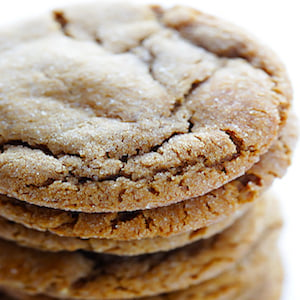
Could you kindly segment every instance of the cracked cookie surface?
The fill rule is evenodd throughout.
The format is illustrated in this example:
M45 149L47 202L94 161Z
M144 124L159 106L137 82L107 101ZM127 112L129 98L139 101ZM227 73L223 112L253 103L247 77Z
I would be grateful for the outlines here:
M4 218L37 230L51 232L62 236L88 238L105 238L119 240L132 240L159 237L167 237L209 226L233 214L245 204L253 202L265 189L269 187L275 178L282 177L290 163L291 154L296 138L296 121L292 115L282 130L280 136L274 143L267 153L263 155L257 163L241 177L226 184L222 187L203 196L165 207L132 212L110 213L97 214L77 213L72 213L59 210L40 207L0 195L0 215Z
M211 279L232 267L254 249L259 243L278 230L281 226L281 219L276 212L276 203L273 198L266 198L232 225L232 226L221 233L212 237L172 251L132 257L119 257L88 252L62 252L56 253L44 252L22 247L10 242L1 240L0 262L2 267L0 271L0 285L8 288L19 287L33 294L42 294L65 298L106 299L113 299L148 296L185 288L191 285Z
M272 52L238 29L224 22L191 9L180 7L165 9L154 6L132 6L126 3L115 6L101 4L63 9L36 21L20 26L27 29L25 33L17 27L0 31L0 74L0 145L0 190L3 194L38 205L67 210L87 212L113 212L155 208L202 195L245 173L270 147L278 135L279 129L285 122L291 96L290 86L283 67Z

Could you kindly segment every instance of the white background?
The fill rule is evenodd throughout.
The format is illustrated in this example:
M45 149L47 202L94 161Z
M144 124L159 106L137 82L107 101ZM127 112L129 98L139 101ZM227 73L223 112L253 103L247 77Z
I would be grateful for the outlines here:
M192 1L194 0L161 1L157 0L152 2L169 5L173 3L182 3L196 7L205 12L219 16L243 27L254 34L262 41L276 51L286 65L294 87L294 109L299 117L300 115L300 77L299 73L300 65L300 17L297 0L272 1L266 0L254 0L250 1L228 0L224 1L220 0ZM300 299L300 241L300 191L297 190L300 185L300 144L299 142L294 155L293 163L284 179L275 182L274 187L275 192L281 200L282 211L285 219L285 225L280 244L282 251L286 273L283 300L296 300ZM77 0L0 0L0 23L1 25L27 18L56 7L60 7L67 4L82 2ZM141 3L146 1L135 1Z

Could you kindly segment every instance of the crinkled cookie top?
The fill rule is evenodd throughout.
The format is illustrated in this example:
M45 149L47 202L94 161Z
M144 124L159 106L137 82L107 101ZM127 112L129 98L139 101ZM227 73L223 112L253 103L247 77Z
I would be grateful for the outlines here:
M279 128L285 121L291 97L290 87L284 69L272 52L235 27L215 18L189 8L177 7L166 9L156 6L137 6L126 4L96 4L72 7L56 11L39 19L0 31L0 193L38 205L67 210L90 212L129 211L164 206L206 193L241 175L255 163L277 137Z

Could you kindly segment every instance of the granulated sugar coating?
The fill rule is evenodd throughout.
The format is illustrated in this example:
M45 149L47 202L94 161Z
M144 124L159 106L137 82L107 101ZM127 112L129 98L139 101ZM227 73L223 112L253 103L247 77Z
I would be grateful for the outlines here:
M109 212L128 211L165 206L207 193L243 174L269 149L285 122L291 97L290 86L283 67L269 50L238 29L220 20L188 8L178 7L165 9L155 6L142 6L99 4L63 9L39 19L0 32L0 78L1 84L0 113L0 141L1 145L0 164L0 193L37 205L80 212Z

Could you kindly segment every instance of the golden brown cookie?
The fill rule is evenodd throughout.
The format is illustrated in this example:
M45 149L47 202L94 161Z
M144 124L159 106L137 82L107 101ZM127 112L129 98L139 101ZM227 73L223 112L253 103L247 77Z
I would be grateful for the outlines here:
M255 201L262 191L269 187L275 178L283 176L290 162L291 152L296 139L295 130L295 120L291 118L283 129L279 138L274 143L270 150L261 157L260 161L243 175L218 189L203 196L161 208L131 212L97 214L75 213L35 206L0 195L0 215L7 219L34 229L51 232L61 236L88 238L106 238L120 240L132 240L158 237L165 237L209 226L213 223L222 221L227 216L231 215L246 203Z
M281 264L276 245L277 234L269 234L266 238L259 243L245 258L235 264L232 268L217 276L211 279L194 286L188 287L187 289L156 296L141 298L143 300L254 300L275 300L279 299L280 292L282 281L282 273ZM59 299L41 295L32 296L27 295L19 289L6 291L17 299L28 300L50 300Z
M278 136L279 129L285 122L291 98L291 90L284 68L273 53L247 34L223 21L188 8L178 7L167 9L150 6L95 4L63 9L36 21L0 31L1 48L0 67L1 80L0 107L0 193L37 205L66 210L86 212L108 212L131 211L160 207L205 194L242 175L267 151ZM39 26L32 26L39 21Z
M192 285L211 279L232 267L250 252L261 242L277 232L281 225L281 219L276 213L276 203L270 199L266 201L262 201L244 216L223 232L212 237L172 251L131 257L120 257L89 252L61 252L57 253L45 252L22 247L10 242L0 240L0 286L8 288L23 288L27 293L36 294L44 294L49 296L69 298L102 299L125 298L149 296L186 288Z
M62 237L49 232L44 232L27 228L20 224L15 223L1 217L0 218L0 238L10 241L14 241L21 245L28 247L55 252L60 251L70 251L83 250L95 252L129 256L164 251L168 251L191 243L204 238L208 238L222 231L232 225L235 220L243 215L248 208L249 210L249 205L244 205L241 210L219 222L197 230L186 232L165 238L163 237L150 238L137 240L123 241L108 239L82 239L74 237Z

